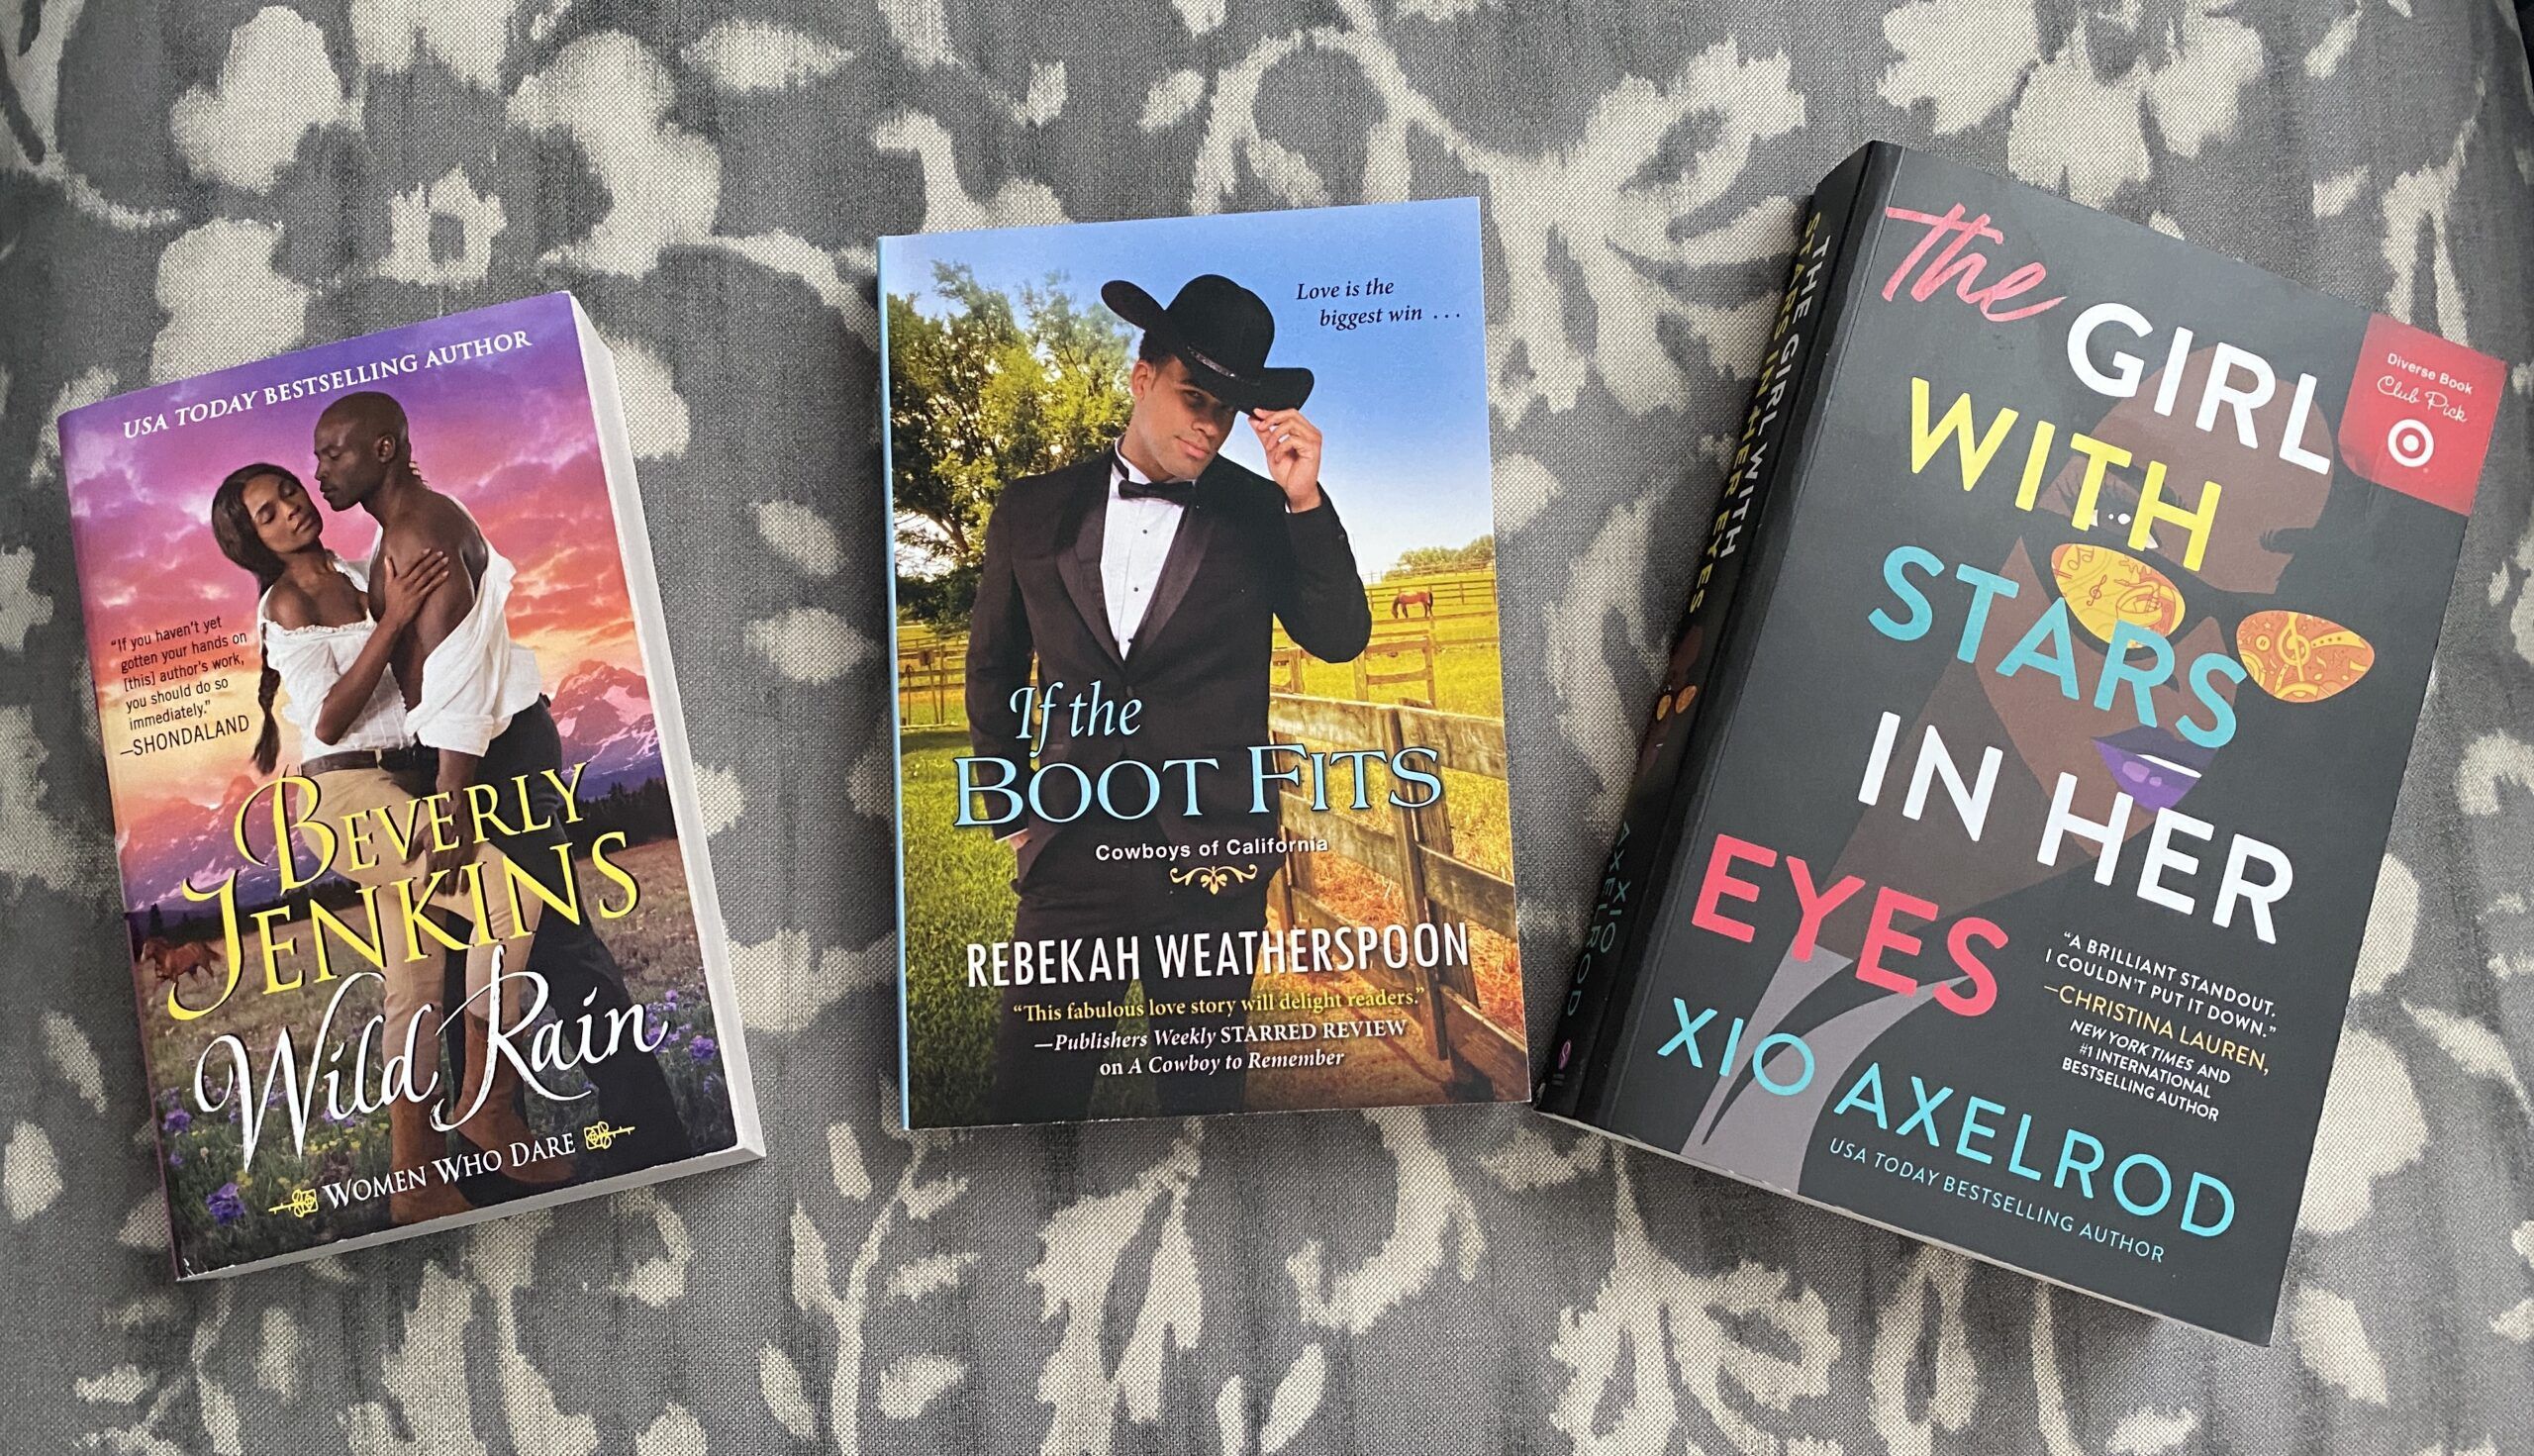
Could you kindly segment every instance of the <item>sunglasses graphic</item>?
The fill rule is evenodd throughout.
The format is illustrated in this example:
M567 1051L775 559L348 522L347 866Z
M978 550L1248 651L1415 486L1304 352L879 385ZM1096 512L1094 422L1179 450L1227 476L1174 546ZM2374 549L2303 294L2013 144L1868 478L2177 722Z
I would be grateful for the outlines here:
M2162 569L2121 550L2082 540L2066 540L2050 550L2051 579L2075 621L2098 641L2108 645L2116 626L2123 621L2174 642L2201 618L2213 620L2235 644L2237 656L2257 688L2283 703L2296 705L2321 702L2356 684L2374 664L2375 648L2362 634L2318 615L2262 606L2264 599L2225 591L2193 577L2189 593Z

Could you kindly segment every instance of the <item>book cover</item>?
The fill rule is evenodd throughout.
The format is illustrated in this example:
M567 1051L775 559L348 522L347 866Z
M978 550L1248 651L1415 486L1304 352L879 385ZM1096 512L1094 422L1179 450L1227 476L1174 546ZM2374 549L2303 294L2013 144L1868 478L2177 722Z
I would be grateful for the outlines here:
M912 1126L1521 1099L1528 1093L1512 886L1489 449L1478 204L1467 200L882 239L879 255L899 693L903 1112Z
M124 395L65 414L59 424L100 735L107 761L142 1049L179 1277L221 1276L749 1159L762 1148L624 421L608 351L570 295L558 293L417 324Z
M2137 1308L2266 1343L2381 856L2505 376L2501 363L2422 331L2031 188L1878 143L1833 173L1806 212L1778 325L1611 855L1538 1099L1542 1109L1652 1148Z

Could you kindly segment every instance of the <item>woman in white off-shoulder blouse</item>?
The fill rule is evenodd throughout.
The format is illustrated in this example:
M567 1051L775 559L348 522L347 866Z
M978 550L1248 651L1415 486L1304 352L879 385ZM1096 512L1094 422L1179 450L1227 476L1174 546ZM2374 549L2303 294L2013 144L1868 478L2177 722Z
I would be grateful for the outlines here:
M450 569L441 552L385 571L374 620L367 575L323 546L323 514L293 472L261 462L231 473L212 499L211 525L223 554L254 575L262 591L256 614L263 664L259 689L262 725L252 759L258 774L270 775L280 757L274 699L298 738L297 776L316 785L319 807L309 818L333 831L334 870L383 896L428 874L429 834L415 831L413 802L432 794L434 754L416 743L406 722L404 697L388 668L392 647ZM540 903L532 895L514 904L495 848L477 844L474 866L445 877L431 903L466 919L465 1085L448 1104L460 1142L491 1151L534 1138L519 1111L519 1076L507 1059L489 1056L490 982L498 966L524 966ZM415 950L398 934L401 917L380 913L377 943L385 957L385 1053L416 1049L415 1088L426 1091L439 1083L440 1034L446 1021L443 957L437 941ZM389 1101L392 1168L423 1169L448 1151L430 1099L420 1102ZM472 1206L450 1183L426 1179L420 1188L391 1195L390 1218L400 1224L464 1211ZM570 1159L550 1158L507 1167L511 1180L549 1187L570 1177ZM397 832L380 825L406 825L402 855Z

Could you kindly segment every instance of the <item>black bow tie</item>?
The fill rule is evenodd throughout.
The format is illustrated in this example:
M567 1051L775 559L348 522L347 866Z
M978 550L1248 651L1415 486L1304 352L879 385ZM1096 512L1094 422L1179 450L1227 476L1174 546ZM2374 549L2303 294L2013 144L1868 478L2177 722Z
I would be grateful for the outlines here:
M1119 481L1119 493L1121 500L1155 499L1186 506L1194 495L1197 484L1193 481L1137 481L1130 476L1121 476Z

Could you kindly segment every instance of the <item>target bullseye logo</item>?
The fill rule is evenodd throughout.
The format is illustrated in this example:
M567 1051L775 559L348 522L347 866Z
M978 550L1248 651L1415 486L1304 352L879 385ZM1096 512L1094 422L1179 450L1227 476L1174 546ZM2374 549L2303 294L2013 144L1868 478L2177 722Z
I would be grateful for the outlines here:
M2340 460L2359 477L2456 514L2469 515L2487 459L2495 419L2508 391L2506 368L2500 361L2393 319L2376 315L2370 320L2334 436Z
M2405 468L2417 468L2425 464L2434 454L2436 443L2433 434L2423 422L2414 418L2405 418L2393 424L2387 434L2386 446L2391 458Z

